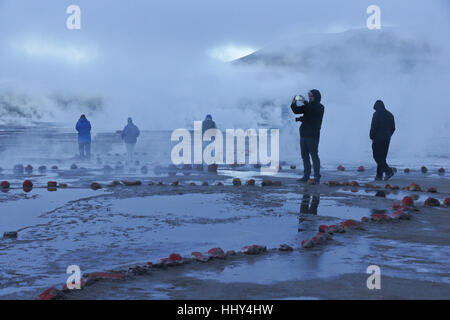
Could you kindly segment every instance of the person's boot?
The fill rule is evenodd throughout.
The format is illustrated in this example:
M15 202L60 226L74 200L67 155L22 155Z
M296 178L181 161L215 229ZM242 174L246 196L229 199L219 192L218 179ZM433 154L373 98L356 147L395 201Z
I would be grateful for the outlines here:
M298 182L302 182L306 183L309 179L310 178L303 176L305 177L303 177L299 179L297 179Z
M394 171L391 169L390 173L386 174L384 179L385 181L389 180L393 175L394 177Z

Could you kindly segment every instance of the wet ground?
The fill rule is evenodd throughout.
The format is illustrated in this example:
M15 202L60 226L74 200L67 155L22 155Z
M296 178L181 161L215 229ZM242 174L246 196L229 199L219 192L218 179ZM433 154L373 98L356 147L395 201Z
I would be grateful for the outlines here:
M419 173L419 167L407 175L400 171L389 183L402 187L416 182L425 190L433 185L439 193L415 192L418 210L409 221L364 225L364 230L352 230L335 236L325 245L306 250L301 247L301 241L312 237L321 225L337 224L348 219L359 220L378 209L392 213L392 204L413 192L386 190L386 198L374 197L377 191L384 188L385 183L371 181L375 168L367 166L366 172L356 172L356 165L343 172L336 171L334 164L324 167L322 183L329 180L369 182L375 186L369 188L331 187L324 185L304 185L296 181L301 172L286 164L276 177L264 177L252 166L238 167L220 166L217 174L194 170L169 169L163 162L139 149L133 161L127 164L121 147L111 134L111 147L94 154L91 162L82 162L71 155L57 160L40 155L19 160L25 165L32 163L34 172L20 174L13 171L13 165L20 162L3 163L0 179L11 182L11 189L0 193L0 233L18 231L17 239L0 239L0 299L33 299L49 286L61 287L67 280L66 268L70 265L78 265L83 273L127 268L135 264L154 262L175 252L188 257L192 251L207 252L210 248L219 247L225 250L239 250L246 245L258 244L267 246L269 251L257 256L238 255L204 264L193 262L182 266L153 271L149 274L130 277L123 281L98 282L82 291L72 292L68 298L76 299L317 299L450 298L450 209L445 207L429 208L422 204L431 195L441 202L450 195L449 167L438 163L429 166L428 174ZM367 290L368 265L380 265L382 278L382 290ZM256 180L256 186L232 186L233 177ZM107 186L114 180L142 181L140 186ZM260 183L264 178L281 181L281 186L261 187ZM55 191L47 190L47 180L68 185ZM26 192L21 188L24 179L32 179L34 187ZM286 253L276 250L280 244L289 244L294 250ZM103 185L102 189L92 190L89 185L95 181ZM435 171L443 165L448 173L439 176ZM47 165L47 170L39 172L39 165ZM180 181L178 186L171 186L172 181ZM110 165L113 170L105 170L104 165ZM78 164L76 169L70 168L73 163Z

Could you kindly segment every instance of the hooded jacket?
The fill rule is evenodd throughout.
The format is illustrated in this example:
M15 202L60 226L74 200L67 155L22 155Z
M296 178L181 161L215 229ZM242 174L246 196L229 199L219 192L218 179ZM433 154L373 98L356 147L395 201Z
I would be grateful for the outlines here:
M207 130L212 129L216 129L216 123L213 121L211 116L209 114L202 123L202 134L204 134Z
M138 127L131 122L129 122L125 127L122 132L121 136L125 143L135 144L137 142L137 138L140 134Z
M297 106L295 100L291 105L292 111L296 114L303 114L301 121L302 123L300 127L300 136L306 138L320 138L320 133L324 112L324 107L321 103L321 95L319 91L315 89L311 90L311 92L315 100L311 103L305 101L302 106Z
M390 111L386 110L384 103L380 100L377 100L374 106L375 112L373 115L370 132L370 139L378 141L383 140L390 140L392 136L395 131L395 121L394 117Z
M89 121L84 117L81 117L78 121L75 128L78 132L78 142L80 143L84 143L91 142L91 136L90 132L91 130L91 125Z

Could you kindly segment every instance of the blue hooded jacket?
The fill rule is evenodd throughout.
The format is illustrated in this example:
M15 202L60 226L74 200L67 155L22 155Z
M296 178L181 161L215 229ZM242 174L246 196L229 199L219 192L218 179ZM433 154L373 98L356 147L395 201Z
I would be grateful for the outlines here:
M122 139L123 139L125 143L134 144L137 142L137 138L140 134L140 132L137 126L133 124L131 118L130 120L129 118L128 123L125 127L122 132Z
M78 120L78 121L76 125L76 129L78 132L78 142L81 143L91 142L91 135L90 133L91 129L91 125L89 121L84 117L83 117Z

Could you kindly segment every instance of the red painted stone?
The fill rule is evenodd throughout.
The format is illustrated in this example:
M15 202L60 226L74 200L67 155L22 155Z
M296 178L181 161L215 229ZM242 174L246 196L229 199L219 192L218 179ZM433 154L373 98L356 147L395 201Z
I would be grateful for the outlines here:
M427 198L429 199L426 199L424 204L427 206L434 207L440 206L440 204L439 200L431 197Z
M107 280L105 279L113 280L117 280L124 279L126 278L126 274L116 273L99 272L95 272L93 273L87 274L85 277L89 279L102 280Z
M10 187L10 183L7 181L2 181L0 185L2 189L9 189Z
M23 187L26 188L31 188L33 187L33 183L29 180L25 180L23 183Z
M414 205L414 201L413 201L412 197L408 196L405 196L402 200L402 205L406 207L410 207Z
M350 228L355 227L357 226L357 222L354 220L348 219L350 220L347 220L341 223L341 226L345 228Z
M340 171L345 171L345 168L341 165L339 165L337 169Z
M380 222L387 221L391 220L391 216L390 218L388 215L381 213L375 213L371 215L371 220L373 221Z
M263 252L267 251L267 250L266 246L254 245L250 246L244 246L241 250L241 252L246 254L253 255L259 254Z
M61 291L53 287L50 288L46 290L38 296L39 300L53 300L62 299L63 296L62 295Z
M195 260L202 262L206 262L210 260L211 258L211 256L206 256L199 252L192 252L192 256L193 256Z
M360 186L358 182L356 181L352 181L351 184L352 187L359 187Z
M359 172L364 172L365 170L364 166L360 166L357 170Z
M208 253L211 257L216 258L224 259L225 258L225 254L223 250L220 248L213 248L209 250Z
M445 198L444 202L443 202L445 206L450 206L450 198Z
M427 192L433 193L437 193L437 189L435 187L431 187L429 188L428 188Z
M175 262L182 262L183 260L183 259L180 255L176 253L172 253L169 257L169 260Z
M255 180L253 179L248 180L245 184L247 186L254 186L255 184Z

